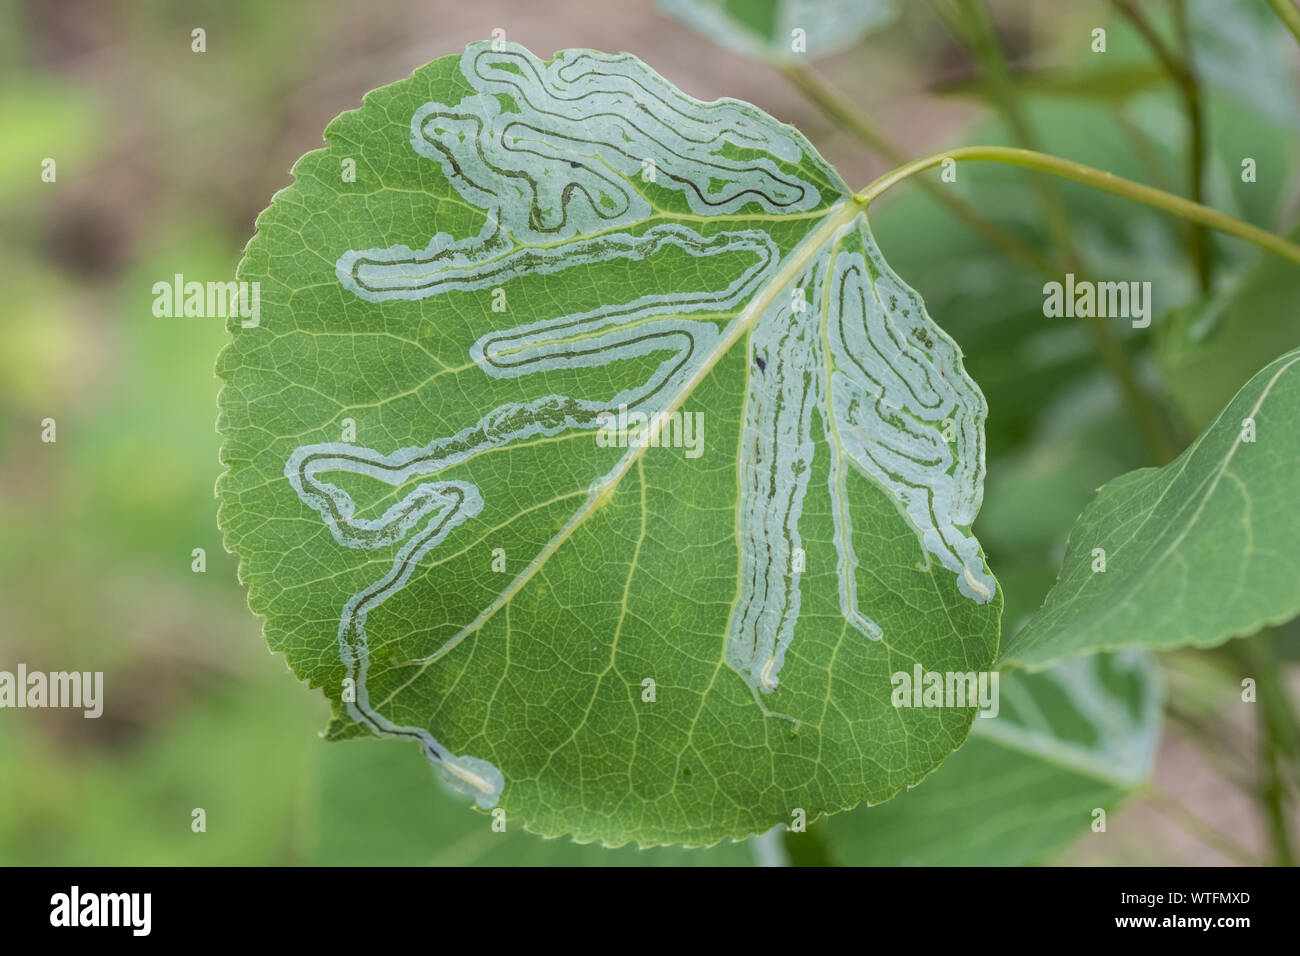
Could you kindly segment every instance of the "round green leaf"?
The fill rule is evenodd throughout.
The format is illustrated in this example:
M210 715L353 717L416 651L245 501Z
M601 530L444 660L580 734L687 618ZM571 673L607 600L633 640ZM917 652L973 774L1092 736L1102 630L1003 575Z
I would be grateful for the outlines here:
M544 835L572 834L579 842L701 845L766 831L775 824L886 799L925 776L968 734L972 708L894 708L893 672L983 670L996 653L1001 598L970 528L982 498L984 399L962 370L959 350L882 258L853 194L799 133L738 100L702 103L684 95L632 56L566 50L547 63L517 45L484 43L432 63L329 124L326 148L306 155L260 220L237 276L260 289L257 320L231 320L232 342L222 354L220 522L272 648L334 704L331 738L373 734L414 741L454 787Z

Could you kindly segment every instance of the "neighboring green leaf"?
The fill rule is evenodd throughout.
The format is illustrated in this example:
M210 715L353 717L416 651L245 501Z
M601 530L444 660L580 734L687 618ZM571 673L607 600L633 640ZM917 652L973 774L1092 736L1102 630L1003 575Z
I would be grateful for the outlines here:
M899 12L895 0L658 0L659 7L719 45L750 57L780 62L819 58L853 46L865 35L892 21Z
M1010 673L1001 675L998 716L976 720L970 738L939 770L910 791L884 805L832 816L812 829L827 843L836 862L852 865L1014 866L1038 862L1090 828L1096 808L1110 810L1149 776L1159 736L1162 683L1159 669L1151 654L1132 648L1115 655L1095 655L1068 661L1040 674Z
M260 325L229 324L235 340L222 354L220 521L272 647L334 703L333 739L372 733L417 741L452 782L536 832L618 844L708 843L765 832L779 822L884 800L924 777L968 734L973 708L894 709L889 676L898 669L985 670L996 651L1001 600L970 527L982 499L984 402L952 342L884 261L849 190L797 131L736 100L698 103L629 56L566 50L547 65L519 46L475 44L367 97L364 107L330 123L327 148L301 158L292 184L263 214L237 275L260 284Z
M1001 659L1040 668L1077 654L1136 645L1158 648L1213 645L1289 619L1300 612L1300 515L1294 501L1300 450L1294 423L1300 418L1300 353L1298 349L1275 360L1253 377L1190 448L1167 466L1133 471L1105 485L1072 528L1063 570L1045 603L1023 629L1006 639Z

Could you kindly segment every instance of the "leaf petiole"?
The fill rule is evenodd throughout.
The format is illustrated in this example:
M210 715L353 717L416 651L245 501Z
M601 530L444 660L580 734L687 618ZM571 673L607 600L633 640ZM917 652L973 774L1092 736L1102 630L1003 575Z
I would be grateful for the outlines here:
M1293 0L1269 0L1270 5L1281 20L1295 36L1300 42L1300 12Z
M865 209L874 199L899 182L942 163L946 160L994 162L1018 166L1070 180L1142 203L1246 241L1300 265L1300 246L1282 237L1190 200L1083 164L1027 149L992 146L971 146L957 148L918 159L899 167L880 177L854 195L854 200Z

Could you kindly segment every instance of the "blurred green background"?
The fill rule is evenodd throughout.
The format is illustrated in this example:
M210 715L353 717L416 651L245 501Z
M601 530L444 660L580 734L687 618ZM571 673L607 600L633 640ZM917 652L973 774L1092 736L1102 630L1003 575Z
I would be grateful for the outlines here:
M231 278L255 217L334 114L358 106L363 94L498 28L543 56L566 46L634 52L691 95L743 97L804 131L855 189L890 167L804 98L779 71L720 48L643 0L614 4L597 0L434 2L5 0L0 10L0 544L0 667L105 671L105 716L94 721L66 711L0 711L0 864L565 863L751 863L770 858L771 845L728 846L702 853L578 848L516 832L503 839L441 792L422 757L399 743L320 741L328 707L267 651L215 525L217 460L215 356L226 336L220 319L155 318L150 286L177 273L202 281ZM1007 594L1007 629L1035 609L1055 577L1068 527L1099 483L1149 461L1082 327L1042 319L1040 277L1004 259L915 188L904 188L872 207L881 249L968 353L967 367L989 396L989 485L978 531ZM1261 281L1254 251L1217 239L1218 338L1174 321L1200 308L1179 225L1157 213L1072 186L1060 188L1078 248L1100 275L1152 277L1159 290L1160 327L1125 342L1141 373L1154 383L1174 424L1189 436L1265 361L1300 341L1300 285L1292 274ZM1024 0L991 4L1022 100L1045 150L1177 191L1185 189L1180 101L1141 41L1107 2ZM1267 229L1291 230L1297 218L1297 47L1260 1L1190 3L1208 119L1207 201ZM954 145L1010 140L975 89L972 61L927 4L911 2L895 22L814 68L912 156ZM1047 857L1056 863L1221 863L1229 860L1141 797L1120 810L1105 846L1084 837ZM1248 847L1267 842L1249 801L1182 737L1166 735L1156 781ZM962 193L974 206L1041 249L1051 246L1025 176L1010 169L963 169ZM1174 686L1196 687L1194 718L1213 724L1229 752L1252 753L1254 727L1225 715L1234 693L1209 652L1166 657ZM1260 180L1247 189L1236 174L1243 155L1258 159ZM1098 25L1109 29L1107 54L1091 54L1087 37ZM42 419L57 420L57 443L40 442ZM1240 332L1232 317L1247 314L1271 319ZM57 160L57 182L41 182L43 158ZM206 810L207 832L191 832L191 810ZM206 53L191 52L193 28L206 30ZM206 572L191 571L194 548L206 551Z

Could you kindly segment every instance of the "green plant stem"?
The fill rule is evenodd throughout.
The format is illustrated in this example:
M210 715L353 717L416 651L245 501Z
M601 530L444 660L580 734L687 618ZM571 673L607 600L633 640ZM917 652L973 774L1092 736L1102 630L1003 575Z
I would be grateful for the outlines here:
M973 46L973 39L970 29L970 25L955 8L956 0L930 0L930 6L935 11L943 25L956 41L968 47Z
M1141 792L1158 811L1202 842L1238 862L1253 866L1267 865L1268 861L1197 816L1174 797L1152 783L1148 783Z
M1082 319L1093 340L1103 362L1115 377L1140 433L1154 461L1161 466L1175 458L1179 450L1173 439L1168 425L1149 393L1139 380L1135 369L1123 345L1111 330L1104 318Z
M1185 198L1079 163L1042 153L1013 147L985 146L968 146L930 155L903 165L882 176L855 194L854 200L864 207L892 186L952 158L954 162L979 161L1013 165L1069 180L1142 203L1245 241L1300 265L1300 246L1282 237Z
M1300 41L1300 10L1292 0L1269 0L1270 4L1278 16L1296 37L1297 41Z
M1165 71L1174 82L1179 82L1184 69L1184 63L1175 56L1148 19L1134 4L1131 0L1112 0L1112 5L1134 26L1160 62Z
M1205 113L1188 24L1185 0L1173 0L1175 21L1183 51L1183 68L1179 79L1189 123L1188 142L1189 177L1192 199L1199 204L1205 204L1205 162L1206 150ZM1201 292L1208 295L1213 289L1213 252L1208 231L1202 226L1193 226L1190 239Z
M783 74L823 111L872 150L893 164L902 164L907 160L904 152L858 112L856 108L814 73L799 65L782 66ZM1052 266L1045 257L1011 233L985 217L969 204L946 188L927 178L917 182L926 192L999 250L1028 267L1046 275L1053 274Z
M1260 800L1265 810L1273 840L1278 866L1294 867L1296 858L1290 831L1288 792L1286 788L1277 751L1270 740L1261 741L1261 765Z
M988 13L981 0L959 0L958 7L966 26L963 35L983 75L992 99L1004 117L1018 145L1024 149L1039 150L1039 144L1021 108L1005 57ZM1059 197L1047 182L1039 182L1037 186L1044 215L1055 245L1065 256L1069 271L1084 272L1082 261L1074 245L1067 215Z
M1284 773L1284 764L1293 763L1300 747L1296 716L1290 705L1285 685L1280 676L1280 665L1275 646L1277 636L1270 628L1239 644L1241 662L1252 671L1256 682L1257 699L1255 704L1260 733L1258 785L1256 796L1272 835L1277 865L1295 866L1296 857L1289 822L1290 796Z
M1162 656L1168 668L1181 657L1195 656L1211 664L1218 674L1226 678L1233 687L1238 687L1244 672L1254 674L1261 665L1251 655L1258 653L1250 641L1234 641L1219 648L1206 651L1188 648ZM1277 683L1276 693L1269 693L1265 699L1269 705L1279 707L1279 727L1286 728L1283 739L1286 743L1284 750L1287 757L1285 779L1293 799L1300 801L1300 721L1292 705L1292 696L1285 684ZM1265 671L1265 683L1269 683L1271 671ZM1234 743L1234 749L1240 754L1241 748Z
M1183 100L1188 124L1188 179L1191 198L1198 203L1205 203L1204 164L1206 152L1204 110L1199 80L1195 71L1184 0L1173 0L1174 17L1183 51L1181 59L1172 52L1146 17L1131 0L1112 0L1112 4L1135 28L1153 52L1170 79L1177 85ZM1207 229L1193 223L1187 231L1188 244L1202 294L1209 294L1213 285L1213 257Z
M1005 56L985 4L980 0L958 0L957 7L961 12L953 26L965 39L979 65L991 95L1021 148L1038 152L1037 139L1021 107ZM1162 464L1172 459L1177 451L1168 426L1152 397L1139 379L1128 353L1109 325L1102 319L1086 319L1083 324L1092 338L1102 360L1118 383L1140 433L1156 463ZM1053 241L1064 257L1067 271L1086 275L1087 270L1075 245L1064 203L1047 180L1036 182L1040 205Z

